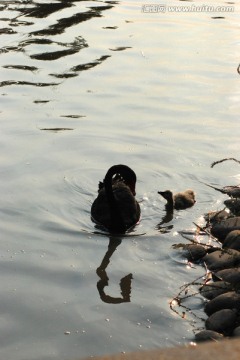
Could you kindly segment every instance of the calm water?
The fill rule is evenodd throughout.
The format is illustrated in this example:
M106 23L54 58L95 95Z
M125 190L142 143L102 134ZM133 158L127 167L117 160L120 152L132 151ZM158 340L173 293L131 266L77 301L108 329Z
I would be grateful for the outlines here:
M210 169L211 162L227 157L239 158L239 105L240 95L238 67L239 63L239 5L231 3L235 12L141 13L142 2L102 1L13 1L1 0L0 4L1 12L1 65L1 90L0 185L1 189L0 304L0 356L6 360L43 360L83 358L87 356L172 346L191 342L195 328L203 325L189 316L184 320L169 309L169 302L178 292L181 285L205 273L201 267L189 269L177 251L172 250L172 244L183 241L178 231L184 229L192 229L203 213L209 210L221 208L223 196L204 186L198 180L221 185L238 184L239 164L229 161ZM98 234L90 218L90 206L96 195L98 182L110 166L118 163L124 163L132 167L138 175L137 197L141 201L142 219L135 231L116 243L108 250L109 238L106 234ZM169 233L162 234L156 227L164 215L164 202L156 192L170 188L175 191L192 188L197 192L197 202L193 209L175 213ZM169 1L169 5L188 6L206 4L201 1L191 2ZM199 297L193 307L203 317L202 301ZM104 279L99 277L99 267L106 271ZM231 6L223 1L218 1L215 6Z

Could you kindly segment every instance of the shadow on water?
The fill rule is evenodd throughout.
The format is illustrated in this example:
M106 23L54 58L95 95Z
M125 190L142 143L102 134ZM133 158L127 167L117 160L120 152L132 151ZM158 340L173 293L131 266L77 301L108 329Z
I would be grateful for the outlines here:
M110 262L111 257L117 248L122 242L122 238L110 236L109 239L108 249L100 265L96 270L96 272L100 279L97 283L97 287L101 300L106 303L114 304L118 304L126 302L130 302L131 287L132 275L131 273L122 278L119 283L121 292L121 297L114 297L106 294L104 288L109 285L109 279L106 270Z

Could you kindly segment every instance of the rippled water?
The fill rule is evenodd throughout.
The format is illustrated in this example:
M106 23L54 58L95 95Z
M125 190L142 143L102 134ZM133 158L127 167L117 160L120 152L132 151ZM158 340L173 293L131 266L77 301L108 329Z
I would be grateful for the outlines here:
M195 328L203 324L190 316L183 320L170 310L169 302L178 292L181 285L194 279L205 272L201 267L188 268L179 254L172 249L172 244L183 241L177 230L191 229L205 211L220 208L224 196L205 186L198 181L222 185L239 183L239 164L229 161L210 168L211 162L227 157L239 158L239 52L239 5L232 3L235 12L145 13L141 11L142 3L115 1L13 1L1 0L0 4L1 120L0 157L1 214L0 303L0 358L18 360L83 358L87 356L163 347L187 343L193 339ZM98 182L110 166L119 163L125 163L133 168L138 175L137 196L141 201L142 215L141 223L127 236L109 243L109 236L97 232L90 218L90 206L96 195ZM168 188L177 191L192 187L197 193L197 202L193 209L176 212L167 233L161 233L157 226L165 214L163 201L156 192ZM202 5L203 1L191 2L169 1L170 5ZM192 307L202 316L202 299ZM220 0L216 5L226 6L230 4Z

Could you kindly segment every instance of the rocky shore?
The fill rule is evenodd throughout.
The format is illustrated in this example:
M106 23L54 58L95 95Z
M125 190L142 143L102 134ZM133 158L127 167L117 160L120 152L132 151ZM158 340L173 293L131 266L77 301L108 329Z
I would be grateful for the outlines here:
M185 246L183 246L188 261L200 264L206 268L206 275L199 286L199 291L205 300L205 305L204 310L207 316L205 323L205 329L196 333L195 338L196 342L213 340L216 341L231 337L240 337L240 198L232 198L224 202L225 207L224 210L206 214L204 217L206 224L197 229L195 239ZM208 237L208 241L203 243L199 243L199 233L204 234ZM176 300L180 303L179 299Z

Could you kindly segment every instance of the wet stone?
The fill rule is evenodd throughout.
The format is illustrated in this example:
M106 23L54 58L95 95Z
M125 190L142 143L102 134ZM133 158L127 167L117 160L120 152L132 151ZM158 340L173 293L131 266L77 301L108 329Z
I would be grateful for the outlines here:
M240 250L240 230L233 230L227 235L223 243L223 248L228 248L238 250Z
M186 256L189 261L197 261L204 257L206 254L207 253L205 248L201 245L195 244L188 244L185 248L186 251L187 249L187 253Z
M239 265L240 265L240 252L236 250L232 249L227 249L223 250L217 250L211 253L206 255L203 257L203 261L205 262L208 269L214 271L229 268L235 267Z
M228 212L224 210L220 210L222 211L218 211L210 212L204 215L204 218L208 223L213 224L218 223L222 221L227 219L229 216L229 212Z
M235 230L240 230L240 217L232 217L215 224L214 223L211 229L211 234L215 237L220 241L223 242L228 234L232 231Z
M211 315L206 321L206 328L207 330L211 330L227 335L231 334L231 333L234 328L235 322L237 317L236 310L224 309L219 311L218 311Z
M229 269L224 269L216 272L215 275L215 276L224 281L230 283L234 285L236 285L240 284L240 268L231 268Z
M237 216L239 216L240 214L240 199L238 198L234 198L236 199L228 199L224 201L224 203L231 212L233 214Z
M233 291L232 291L220 295L211 300L207 303L205 307L205 311L207 315L210 315L220 310L225 309L235 309L239 310L240 308L240 295Z
M202 331L196 334L195 333L195 337L196 341L200 342L207 341L218 341L224 339L224 338L223 334L219 333L215 331L209 330L202 330Z
M215 281L217 282L213 282L205 284L200 288L200 292L202 296L209 300L211 300L219 295L230 291L231 289L232 291L232 286L231 284L224 281Z
M233 332L233 336L236 337L240 337L240 326L239 326L235 328Z

